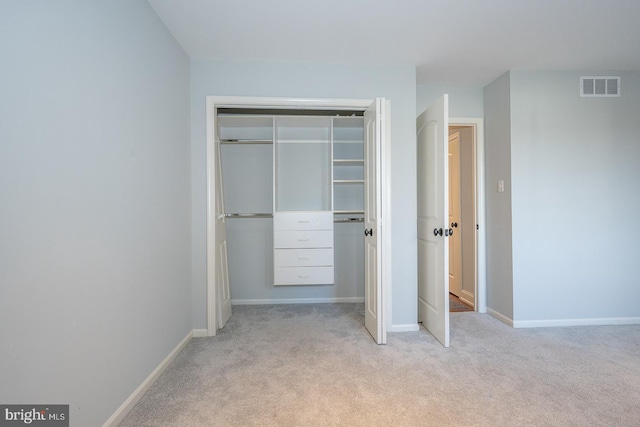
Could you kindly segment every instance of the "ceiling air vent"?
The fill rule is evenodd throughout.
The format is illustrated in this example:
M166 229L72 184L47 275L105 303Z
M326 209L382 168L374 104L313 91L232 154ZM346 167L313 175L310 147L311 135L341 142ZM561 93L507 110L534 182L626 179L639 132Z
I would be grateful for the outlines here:
M583 97L620 97L620 76L580 76L580 95Z

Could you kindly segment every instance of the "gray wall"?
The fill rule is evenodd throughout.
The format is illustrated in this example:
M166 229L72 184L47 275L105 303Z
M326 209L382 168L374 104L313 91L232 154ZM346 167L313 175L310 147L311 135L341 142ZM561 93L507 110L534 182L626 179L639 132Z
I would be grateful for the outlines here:
M483 88L480 86L460 86L432 85L418 85L416 88L416 116L420 114L444 94L449 94L449 117L466 118L478 118L484 116L483 109Z
M484 88L485 142L485 175L486 235L487 309L498 313L512 320L514 315L513 296L511 192L511 128L510 105L510 74L506 73ZM497 192L497 180L504 180L505 191L501 193Z
M0 6L0 199L0 393L1 403L70 403L72 426L101 425L186 335L192 329L190 275L189 60L145 1L31 1L3 1Z
M484 93L487 199L487 273L488 307L514 321L514 326L536 326L546 324L619 322L638 321L640 310L636 302L640 300L640 265L636 262L640 227L634 216L640 208L640 174L637 169L640 162L640 72L592 71L518 71L507 73L486 87ZM622 96L611 98L583 98L579 96L579 76L594 75L619 75L622 79ZM505 193L496 193L497 179L505 179Z
M511 76L511 138L513 217L513 257L515 321L640 317L640 264L637 260L640 237L640 224L637 220L640 204L640 72L590 71L512 71ZM622 96L618 98L580 98L579 93L579 75L621 75Z
M206 96L216 95L279 97L350 98L366 99L384 96L391 101L392 156L391 161L392 175L393 283L392 296L393 324L415 324L417 320L416 293L416 225L415 118L416 97L415 84L415 68L411 66L365 66L237 61L217 61L193 60L191 64L192 140L191 154L192 162L192 208L193 300L193 322L195 328L206 328L206 147L205 102ZM296 298L300 296L293 294L278 296Z

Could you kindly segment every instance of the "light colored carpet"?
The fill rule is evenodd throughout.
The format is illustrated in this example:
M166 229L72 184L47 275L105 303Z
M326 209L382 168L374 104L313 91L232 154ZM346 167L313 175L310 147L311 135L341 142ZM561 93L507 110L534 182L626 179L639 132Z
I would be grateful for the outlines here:
M390 334L387 346L376 346L363 326L363 306L359 304L320 304L316 305L236 306L231 321L217 337L193 339L123 421L120 426L512 426L640 426L640 326L574 327L534 329L512 329L489 316L473 313L451 313L451 348L445 349L426 331Z

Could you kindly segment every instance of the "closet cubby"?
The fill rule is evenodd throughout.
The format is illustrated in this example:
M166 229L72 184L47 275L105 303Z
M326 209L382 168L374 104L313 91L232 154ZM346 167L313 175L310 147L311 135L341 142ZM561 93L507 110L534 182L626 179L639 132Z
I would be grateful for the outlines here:
M217 115L218 137L219 143L243 143L247 144L258 143L271 144L273 141L273 117L269 116L251 115Z
M240 214L271 214L273 210L272 186L273 166L273 117L243 115L239 116L218 116L219 149L221 161L223 182L227 191L223 191L225 211L231 215Z
M333 210L340 217L344 214L358 214L363 213L364 205L364 148L363 117L334 117L332 129L333 153Z
M276 211L332 211L331 176L331 147L330 132L331 122L329 117L297 117L275 117L275 124L275 198L274 203Z
M221 176L221 195L224 207L226 246L226 257L231 297L242 300L251 298L257 286L270 286L273 281L273 231L272 218L273 208L273 156L274 120L272 116L239 114L217 114L216 119L217 148L219 155L219 163L216 168Z

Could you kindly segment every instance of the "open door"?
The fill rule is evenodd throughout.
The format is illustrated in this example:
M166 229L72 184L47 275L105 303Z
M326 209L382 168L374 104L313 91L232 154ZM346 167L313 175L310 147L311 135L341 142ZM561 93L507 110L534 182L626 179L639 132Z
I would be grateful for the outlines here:
M387 339L383 305L384 301L383 295L382 256L382 225L382 162L381 152L386 134L386 121L385 100L378 97L364 113L365 151L365 199L364 208L365 244L365 326L378 344L386 344Z
M232 312L230 286L228 274L227 245L224 199L221 154L218 139L216 137L215 151L217 179L216 178L215 207L215 248L216 294L217 329L222 329L231 316Z
M418 319L445 347L449 347L449 246L448 237L453 233L448 223L449 196L448 181L448 95L445 94L417 118L417 186L418 198L417 202L418 232Z

